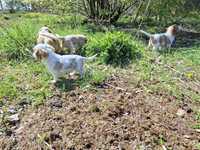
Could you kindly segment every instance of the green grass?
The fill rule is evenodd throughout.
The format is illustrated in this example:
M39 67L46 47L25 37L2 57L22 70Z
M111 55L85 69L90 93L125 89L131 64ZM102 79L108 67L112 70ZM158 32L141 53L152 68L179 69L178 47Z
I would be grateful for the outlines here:
M129 76L129 84L133 87L139 85L148 93L162 93L176 97L177 100L181 102L183 98L187 98L195 103L200 103L200 95L198 91L200 83L200 47L196 44L189 48L177 48L171 53L167 53L161 54L146 50L146 46L143 41L139 41L135 39L131 41L140 52L140 56L136 59L134 59L130 65L125 68L118 68L103 64L98 61L85 64L85 74L83 79L78 78L74 80L71 80L66 77L55 85L51 85L52 76L43 64L34 60L31 55L32 51L32 48L35 44L37 32L42 25L47 25L56 33L63 35L79 33L78 34L86 34L89 38L89 42L98 46L98 42L109 28L105 27L100 27L89 24L85 25L81 25L82 17L76 20L72 17L68 16L59 17L55 15L36 13L19 13L15 14L3 14L0 18L4 20L0 25L0 60L0 108L5 111L11 105L17 106L24 102L35 107L43 104L50 97L59 93L69 92L79 86L81 90L96 90L98 86L113 74ZM200 112L195 110L196 113L195 118L198 123L191 125L191 128L196 129L200 129ZM165 141L164 136L160 135L157 140L160 145L164 145ZM104 108L114 104L112 102L106 101ZM41 143L44 139L46 135L45 134L40 137L38 142ZM6 15L10 18L7 20L3 19ZM200 149L200 144L196 144L197 149ZM154 31L156 27L148 29ZM95 108L91 108L92 112ZM89 50L91 53L92 49ZM188 22L192 20L191 18Z
M52 95L49 82L52 78L43 65L34 61L31 55L31 49L35 44L37 32L42 25L47 25L55 32L61 35L64 35L78 33L87 35L90 39L101 38L105 33L101 32L104 27L103 31L109 30L105 26L100 28L90 24L88 25L81 25L83 18L75 18L68 16L61 17L56 15L43 14L39 13L17 13L12 15L4 14L0 18L4 20L1 24L0 31L0 54L2 59L0 66L1 71L0 74L0 98L3 103L5 99L11 102L18 102L25 99L36 105L41 104L47 97ZM135 72L138 81L144 83L147 81L159 81L155 84L149 84L144 86L147 91L153 91L151 92L161 91L175 96L180 99L183 93L190 97L193 101L199 101L200 95L193 90L184 86L184 83L191 82L199 83L200 77L200 48L195 45L190 48L179 48L175 49L175 52L168 54L156 54L150 51L146 51L143 42L135 40L134 42L139 50L141 51L141 58L125 69L118 69L103 65L95 64L96 65L90 64L86 68L86 76L81 80L77 80L73 84L78 85L82 88L92 87L101 83L113 72L117 72L116 70L120 71ZM58 87L62 91L66 91L72 88L68 85L61 82ZM159 55L162 65L155 64L154 61ZM179 72L178 73L165 67L166 64ZM6 16L10 18L7 20L3 19ZM184 81L182 84L180 79Z
M32 61L29 61L18 64L17 62L13 62L7 66L5 63L1 70L0 77L1 75L2 79L0 82L1 86L0 91L0 98L2 101L6 100L6 102L12 102L16 104L23 100L24 102L24 100L28 102L33 102L33 104L39 104L47 97L51 95L49 88L48 80L50 79L50 76L42 65Z
M11 103L20 103L21 101L25 101L34 105L39 105L43 103L47 98L53 94L53 90L49 87L53 86L48 82L53 79L45 67L41 63L34 61L31 55L32 51L32 48L35 44L37 33L40 27L47 25L55 32L61 35L73 34L77 33L90 34L87 30L87 26L85 27L80 26L81 19L77 18L76 22L70 16L58 17L57 15L53 15L37 13L17 13L12 15L8 14L1 15L1 19L5 20L0 25L0 56L2 60L0 64L0 70L1 68L0 77L0 100L2 105L8 105ZM100 72L97 69L88 75L88 71L86 69L86 78L76 81L76 85L80 84L81 87L91 86L99 83L105 79L107 74ZM71 86L67 84L60 83L59 88L61 91L65 91ZM4 19L5 16L9 18L8 20Z

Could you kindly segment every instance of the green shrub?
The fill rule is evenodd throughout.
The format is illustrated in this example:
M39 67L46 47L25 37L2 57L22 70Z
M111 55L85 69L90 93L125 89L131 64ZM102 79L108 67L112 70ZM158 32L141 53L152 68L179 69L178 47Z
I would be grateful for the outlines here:
M124 67L131 63L132 60L137 57L138 51L138 47L136 43L134 43L134 41L132 37L124 33L120 32L114 32L112 33L110 32L105 35L103 35L101 34L95 37L91 38L85 48L85 54L88 55L94 54L96 53L100 54L100 61L105 62L103 63L114 65L112 66L117 66Z
M8 58L9 59L16 59L14 60L23 59L31 56L31 50L35 42L37 33L37 30L34 24L30 23L22 23L19 25L15 24L8 28L3 28L2 30L2 34L0 34L0 54Z

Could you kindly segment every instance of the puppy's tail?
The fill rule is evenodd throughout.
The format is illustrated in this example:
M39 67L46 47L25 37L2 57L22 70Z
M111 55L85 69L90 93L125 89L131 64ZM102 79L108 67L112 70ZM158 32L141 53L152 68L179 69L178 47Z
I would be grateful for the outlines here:
M151 37L153 35L142 30L139 31L149 37Z
M94 55L90 57L85 57L83 58L87 61L91 61L96 59L97 54Z

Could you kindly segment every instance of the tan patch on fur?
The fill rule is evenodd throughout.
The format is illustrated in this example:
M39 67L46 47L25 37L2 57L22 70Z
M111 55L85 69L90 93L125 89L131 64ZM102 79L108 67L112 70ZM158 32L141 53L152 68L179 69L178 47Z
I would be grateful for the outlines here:
M169 26L167 29L167 32L170 33L175 36L176 35L178 31L178 27L175 25L171 25L173 26Z
M48 57L48 53L41 50L42 49L37 49L36 54L35 52L37 59L40 59L38 60L46 59Z

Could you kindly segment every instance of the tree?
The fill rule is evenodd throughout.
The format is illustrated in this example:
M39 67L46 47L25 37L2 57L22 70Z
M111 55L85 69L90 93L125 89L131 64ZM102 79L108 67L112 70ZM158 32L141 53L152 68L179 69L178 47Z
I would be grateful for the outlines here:
M138 0L79 0L75 5L77 6L80 13L88 18L88 20L93 22L100 23L107 23L112 24L114 23L123 15L129 10L134 8L134 6L140 1Z
M3 5L2 0L0 0L0 7L2 11L3 9Z
M18 9L21 9L23 6L23 4L21 0L4 0L5 3L7 8L9 9L10 13L16 13L14 12Z

